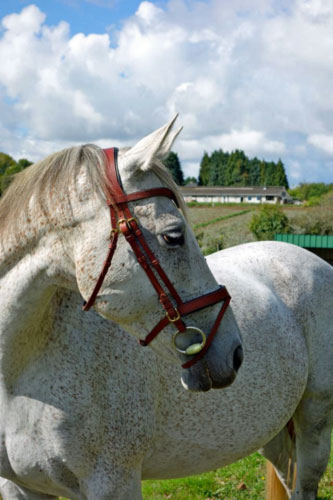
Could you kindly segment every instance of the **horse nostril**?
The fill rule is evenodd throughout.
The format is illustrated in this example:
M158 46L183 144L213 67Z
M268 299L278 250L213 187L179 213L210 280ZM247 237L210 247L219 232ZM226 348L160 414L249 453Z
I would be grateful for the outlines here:
M233 360L233 367L235 371L238 371L243 361L243 351L242 346L239 345L236 349L234 353Z

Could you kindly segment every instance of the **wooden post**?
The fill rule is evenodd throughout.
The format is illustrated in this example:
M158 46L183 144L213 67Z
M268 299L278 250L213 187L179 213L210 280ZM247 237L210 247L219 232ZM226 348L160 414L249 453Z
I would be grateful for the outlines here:
M266 472L267 470L266 485L266 500L288 500L289 498L285 489L278 477L272 464L267 460L267 465Z

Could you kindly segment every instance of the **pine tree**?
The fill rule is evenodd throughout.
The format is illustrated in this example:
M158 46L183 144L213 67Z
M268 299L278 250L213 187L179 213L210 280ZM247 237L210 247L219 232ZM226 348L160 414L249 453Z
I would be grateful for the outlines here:
M204 154L200 164L200 167L198 181L198 185L206 186L209 182L210 161L210 158L207 152L204 152Z
M283 186L288 189L289 185L285 171L285 168L280 158L277 163L275 169L274 181L275 181L274 185L279 186Z
M277 163L273 162L268 162L257 158L249 159L242 150L236 150L230 153L224 152L220 149L213 152L210 156L205 152L201 161L199 177L199 185L210 186L216 185L223 186L283 186L288 188L288 182L283 163L280 159Z
M183 185L184 183L184 178L183 173L179 159L177 154L171 151L168 155L163 161L164 166L169 169L172 174L174 181L179 185Z

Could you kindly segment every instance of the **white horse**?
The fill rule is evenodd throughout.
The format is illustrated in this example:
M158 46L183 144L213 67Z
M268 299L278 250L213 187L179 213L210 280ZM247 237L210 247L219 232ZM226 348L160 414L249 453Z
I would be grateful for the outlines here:
M41 498L45 495L66 495L77 498L120 498L116 489L128 483L135 492L139 475L142 435L135 427L126 438L132 454L129 463L119 448L112 460L105 464L100 446L106 446L107 429L94 433L101 421L102 408L99 397L99 383L82 385L77 373L82 368L80 357L90 364L83 351L91 347L79 342L76 357L59 359L54 347L61 337L67 343L72 333L63 324L60 330L54 329L59 301L70 291L78 293L103 316L119 324L137 337L159 332L153 343L161 355L185 366L181 376L185 388L195 391L206 391L211 388L224 387L233 382L243 358L238 325L229 309L220 325L229 295L213 277L191 231L176 205L183 203L174 183L160 161L169 151L177 134L172 131L173 121L140 141L132 148L120 151L117 172L115 150L111 159L101 149L94 146L77 147L54 154L20 174L5 194L0 205L0 475L29 490L27 498ZM126 400L131 388L127 384L117 397L124 402L124 411L130 421ZM112 412L111 428L120 429L122 420ZM133 380L137 379L135 359L129 368ZM110 262L113 253L112 269L104 276L108 266L102 261ZM74 411L74 398L83 403ZM154 429L149 420L146 424L149 434ZM118 385L116 372L110 386ZM88 321L88 313L82 312L83 321ZM127 237L117 239L120 231ZM54 359L61 370L55 371ZM175 334L174 324L182 334ZM99 371L102 383L104 369ZM128 206L127 199L136 200ZM138 394L136 405L142 402ZM210 333L207 339L203 329Z
M227 250L208 257L208 263L218 281L227 285L232 295L231 304L222 322L222 335L218 334L212 346L223 337L233 335L227 342L229 360L234 358L239 345L237 334L239 326L244 340L245 360L234 383L223 391L196 393L185 391L178 382L180 376L195 389L209 387L212 383L203 384L200 364L198 385L194 373L185 377L177 365L168 363L148 349L143 349L115 323L105 320L94 312L82 313L80 295L70 280L54 286L46 300L39 301L40 310L32 307L45 280L52 279L60 264L58 254L54 256L56 264L40 269L41 280L30 271L31 279L39 280L27 304L35 315L28 320L19 316L24 314L17 301L8 312L16 322L24 321L26 326L12 341L6 329L2 335L1 402L1 493L5 500L28 499L38 500L61 496L73 499L141 499L140 479L180 477L223 466L263 446L265 455L274 463L282 478L288 479L288 458L297 456L298 474L293 500L314 500L317 486L328 461L333 399L332 337L332 268L315 256L295 247L280 243L256 243ZM157 228L153 222L157 201L135 202L138 216L148 216L152 240ZM72 217L78 217L74 209L67 222L72 222L71 231L60 241L66 250L62 258L73 259L70 232L74 230ZM296 454L285 426L292 417L296 431ZM168 349L159 337L152 342L153 348L164 355ZM133 313L129 330L143 329ZM25 286L22 292L16 275L17 293L29 295L31 286ZM183 272L176 262L179 277L174 273L171 278L178 284ZM45 260L50 253L43 241L44 252L38 256ZM178 233L172 232L166 239L181 241ZM119 286L116 280L103 296ZM198 296L197 288L193 294L186 290L187 297ZM81 294L87 299L92 286ZM189 237L187 228L182 248ZM60 221L52 219L55 230ZM172 249L177 260L179 250ZM100 311L99 300L94 307ZM121 250L123 259L130 260ZM86 200L83 189L82 204Z
M16 397L21 399L20 411L10 418L6 429L14 443L10 457L17 467L11 481L3 480L0 490L5 500L51 498L42 491L75 499L141 499L140 479L180 477L222 467L263 446L263 454L273 462L290 495L290 485L296 458L298 470L296 487L292 499L313 500L329 457L333 402L332 329L332 300L333 270L328 264L304 250L282 243L262 242L239 246L208 256L208 262L217 279L226 283L232 294L231 308L242 331L245 354L244 362L234 383L225 390L196 393L184 391L178 382L181 373L178 366L164 361L150 350L141 347L117 325L101 318L94 312L82 315L80 294L59 289L53 297L45 342L33 367L22 369L20 388ZM296 448L285 425L292 417L296 431Z

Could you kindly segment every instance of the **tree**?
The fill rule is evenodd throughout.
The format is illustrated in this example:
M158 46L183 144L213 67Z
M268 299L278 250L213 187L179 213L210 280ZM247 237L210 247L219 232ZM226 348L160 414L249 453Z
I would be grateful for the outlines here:
M277 163L273 162L268 162L257 158L249 159L242 150L236 150L229 153L221 150L215 150L210 156L206 151L201 161L199 176L199 185L209 186L213 186L217 185L222 186L281 186L288 188L288 182L283 163L280 159Z
M168 155L163 161L164 166L169 169L172 174L174 181L179 185L183 185L184 183L184 178L183 173L179 159L177 154L171 151Z
M31 165L32 165L32 162L31 162L25 158L23 158L18 160L17 165L19 166L20 170L20 171L26 168Z
M187 185L191 183L196 184L197 184L197 180L196 177L192 176L189 176L185 178L184 185Z
M9 185L14 177L14 175L18 173L32 164L33 163L24 158L20 159L16 162L12 157L4 153L0 152L0 196Z
M281 160L279 158L278 162L275 167L274 178L274 185L277 186L284 186L287 190L289 187L289 185L284 166Z
M13 163L15 164L8 166L3 175L0 178L0 193L3 193L6 188L8 187L12 180L15 174L19 172L21 170L17 163Z
M320 203L321 197L327 193L333 190L333 184L317 183L302 183L295 188L289 190L289 194L293 197L307 202L310 205L314 205Z
M4 174L7 169L8 168L12 166L16 165L16 161L9 155L2 152L0 152L0 175Z
M251 221L248 227L258 240L270 240L274 239L274 233L287 233L290 229L289 221L287 217L283 212L281 208L275 205L262 205L259 210L253 214Z
M256 186L260 185L260 161L259 159L255 157L249 161L248 168L249 166L249 177L248 182L249 182L248 186Z
M208 185L209 180L210 160L209 156L207 152L204 152L204 154L200 164L198 183L200 186L203 185Z

